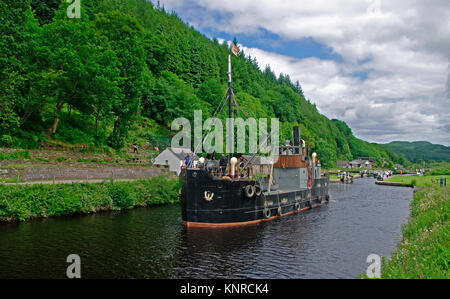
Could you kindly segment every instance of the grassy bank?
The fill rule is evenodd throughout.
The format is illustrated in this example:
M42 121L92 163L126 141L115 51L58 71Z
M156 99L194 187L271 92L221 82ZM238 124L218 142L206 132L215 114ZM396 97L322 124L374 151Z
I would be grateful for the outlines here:
M118 210L162 204L173 203L178 201L177 193L179 188L178 180L162 176L130 182L114 182L110 181L101 183L82 183L47 185L0 185L0 222L26 221L35 218L75 214L79 212L83 214L109 210Z
M414 186L424 186L428 184L431 185L439 185L440 183L441 175L436 175L432 176L396 176L392 177L387 180L389 182L394 182L401 183L405 185L413 187ZM448 179L447 180L448 184L450 184L450 175L444 175L444 177Z
M403 234L403 239L389 261L384 262L382 269L382 278L392 279L390 278L450 278L449 270L450 254L450 225L448 218L450 209L449 194L449 187L440 188L438 183L430 184L432 177L421 177L417 179L417 184L423 187L414 195L414 199L411 205L411 215L407 224L403 226L402 230Z

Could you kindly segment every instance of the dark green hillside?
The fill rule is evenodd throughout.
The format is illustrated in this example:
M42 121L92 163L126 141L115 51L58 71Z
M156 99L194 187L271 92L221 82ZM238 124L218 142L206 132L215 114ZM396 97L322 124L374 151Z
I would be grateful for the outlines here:
M169 13L145 0L82 0L81 19L69 19L66 15L67 2L52 0L9 0L0 2L0 101L0 146L34 148L43 143L55 143L65 145L86 144L99 150L120 149L133 143L153 145L158 139L171 137L170 124L174 118L181 117L192 119L194 110L201 109L205 118L212 115L226 90L227 57L230 51L227 45L207 38L185 23L173 12ZM329 120L318 112L315 106L305 99L299 82L293 83L288 75L276 76L269 67L257 65L256 60L241 52L237 58L233 56L233 87L239 104L252 117L278 117L281 122L281 139L290 138L292 125L299 125L303 139L309 139L312 150L317 152L324 167L332 167L338 159L350 159L362 156L384 157L395 160L400 157L386 148L357 139L345 123L337 120Z
M423 141L413 142L406 142L396 141L385 145L389 149L397 153L405 155L407 159L413 162L417 163L423 161L427 162L432 161L446 161L450 159L450 147L442 145L434 144L427 142Z

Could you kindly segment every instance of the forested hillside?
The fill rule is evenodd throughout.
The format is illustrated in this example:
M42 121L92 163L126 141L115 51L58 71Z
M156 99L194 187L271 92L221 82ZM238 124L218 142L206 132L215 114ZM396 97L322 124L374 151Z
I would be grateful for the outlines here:
M205 37L180 19L175 12L168 12L144 0L82 0L81 19L69 19L66 14L67 2L56 0L1 0L0 5L0 146L33 148L44 142L53 142L67 144L87 144L100 150L109 148L120 149L132 143L155 143L162 138L171 136L170 122L177 117L192 119L194 110L202 109L204 118L211 117L226 92L228 45ZM281 140L290 136L292 126L299 125L303 140L309 138L312 150L316 151L325 167L332 167L339 158L349 160L358 156L385 157L396 162L402 157L379 145L368 143L354 137L350 128L343 121L326 119L304 96L299 82L292 83L288 75L277 76L268 66L258 66L256 60L241 51L238 58L233 56L233 87L239 104L251 117L278 117L281 122Z
M418 163L423 161L427 162L432 161L450 161L450 147L442 145L433 144L429 142L422 141L416 142L403 142L397 141L384 145L393 151L403 154L407 159L413 162Z

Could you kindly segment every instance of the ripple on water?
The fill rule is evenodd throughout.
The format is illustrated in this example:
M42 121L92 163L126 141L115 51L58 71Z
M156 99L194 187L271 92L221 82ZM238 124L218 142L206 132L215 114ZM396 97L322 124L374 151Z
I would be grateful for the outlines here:
M64 278L67 265L65 261L68 254L77 253L81 256L84 278L354 278L366 268L366 259L369 254L389 255L395 247L401 235L401 224L405 222L409 213L409 203L412 198L412 189L376 186L373 179L359 179L353 184L330 184L331 202L325 206L270 222L243 227L224 229L185 229L181 224L180 207L176 205L93 215L46 219L25 223L0 226L0 278L12 277L37 278Z

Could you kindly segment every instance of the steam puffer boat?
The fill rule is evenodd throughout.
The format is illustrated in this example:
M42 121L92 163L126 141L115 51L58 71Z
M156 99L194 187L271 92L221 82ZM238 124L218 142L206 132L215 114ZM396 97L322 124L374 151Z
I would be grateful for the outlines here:
M284 147L274 147L274 160L267 182L255 179L248 162L241 170L236 166L237 160L229 155L228 162L228 175L224 175L224 169L202 161L194 169L192 163L181 169L180 177L182 212L182 222L188 227L220 227L244 225L267 221L317 207L326 204L329 200L328 190L329 178L321 176L321 167L315 152L310 156L309 149L305 145L305 141L300 139L299 127L293 127L293 145L291 146L289 141L284 143ZM228 101L228 115L231 120L233 113L233 102L239 110L231 85L231 55L229 55L228 64L228 82L227 97L223 98ZM233 148L233 144L229 144L229 148ZM275 191L274 179L277 183Z
M307 155L304 141L298 138L298 127L294 127L294 146L287 145L278 148L279 155L277 161L273 165L273 178L277 183L277 190L271 190L271 183L264 184L263 180L257 180L249 176L240 177L221 176L220 170L206 163L197 168L185 168L180 172L182 215L183 224L189 227L221 227L251 224L271 220L317 207L328 203L329 199L328 191L329 177L321 177L321 167L314 153L311 158Z

